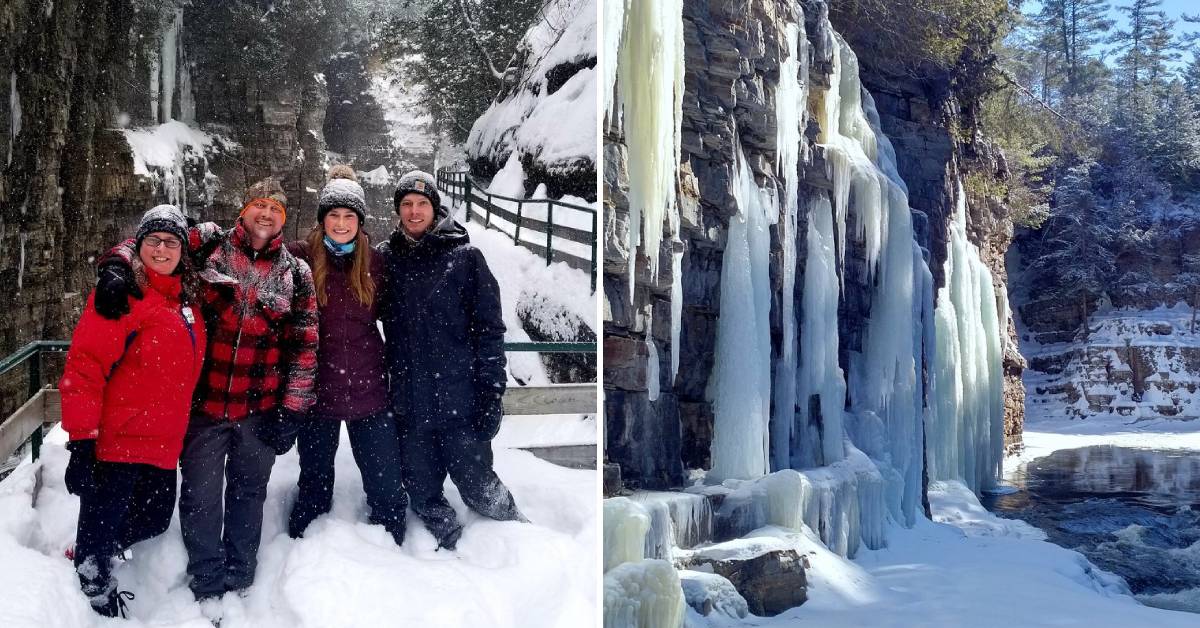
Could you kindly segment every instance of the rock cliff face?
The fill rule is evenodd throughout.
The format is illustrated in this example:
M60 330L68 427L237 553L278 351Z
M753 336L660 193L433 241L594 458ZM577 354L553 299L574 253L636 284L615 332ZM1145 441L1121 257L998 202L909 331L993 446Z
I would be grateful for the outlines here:
M786 24L802 20L807 39L809 112L819 112L833 72L834 36L828 29L824 2L802 2L803 16L792 14L791 3L748 0L722 3L684 2L685 86L677 199L683 254L678 277L672 276L671 247L664 244L653 276L648 258L640 257L630 266L628 197L629 151L626 137L613 125L606 129L604 153L605 247L605 363L606 461L618 465L626 487L659 488L683 485L687 469L709 469L715 418L708 388L713 370L718 319L721 314L721 273L731 217L737 214L735 151L740 147L758 184L784 194L784 173L778 171L777 123L774 100L787 47ZM938 288L942 285L954 191L968 172L990 177L1006 175L1002 157L981 140L963 141L952 131L970 120L952 95L912 81L889 76L885 64L862 58L863 85L874 95L882 128L894 145L900 174L908 188L916 240L923 250ZM848 373L852 355L860 353L873 290L861 237L851 233L840 274L844 283L838 307L840 326L839 364ZM1005 292L1004 255L1013 233L1006 209L995 200L970 197L967 234L992 272L997 295ZM820 115L812 114L800 142L798 172L801 207L810 199L829 196L832 188L822 148L816 144ZM1024 395L1020 377L1024 362L1017 351L1013 326L1003 311L1010 342L1005 343L1005 433L1008 446L1019 445ZM773 359L779 355L782 335L783 238L789 237L782 219L771 228L770 269L770 334ZM679 373L671 378L671 285L682 285ZM804 277L805 237L797 238L797 277ZM795 232L804 234L808 225L802 211ZM800 300L804 283L797 278L795 299ZM654 354L659 364L647 364Z

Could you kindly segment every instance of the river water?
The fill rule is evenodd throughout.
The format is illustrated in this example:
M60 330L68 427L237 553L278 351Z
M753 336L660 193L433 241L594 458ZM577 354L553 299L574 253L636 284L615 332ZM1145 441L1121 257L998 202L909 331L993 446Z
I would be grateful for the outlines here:
M1098 566L1124 577L1135 596L1145 604L1200 613L1200 452L1185 450L1149 450L1107 446L1095 446L1056 452L1023 465L1010 480L1019 490L1012 494L985 497L984 505L1000 516L1023 519L1046 532L1051 542L1080 551Z

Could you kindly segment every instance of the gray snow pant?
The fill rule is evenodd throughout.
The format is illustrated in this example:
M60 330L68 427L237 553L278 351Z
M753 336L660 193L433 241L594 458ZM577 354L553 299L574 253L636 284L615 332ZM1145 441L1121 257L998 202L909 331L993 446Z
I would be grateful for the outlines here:
M445 499L443 487L447 474L452 479L466 505L480 514L496 520L524 520L510 492L493 471L493 454L490 441L477 441L470 427L442 427L440 421L405 418L400 421L401 447L400 461L412 509L441 544L452 546L462 530L454 510Z
M246 588L253 583L261 534L263 510L271 470L275 460L275 452L255 435L254 426L262 417L252 415L239 421L219 421L193 416L189 424L180 463L182 480L179 505L182 534L189 558L187 572L191 577L190 588L198 599Z

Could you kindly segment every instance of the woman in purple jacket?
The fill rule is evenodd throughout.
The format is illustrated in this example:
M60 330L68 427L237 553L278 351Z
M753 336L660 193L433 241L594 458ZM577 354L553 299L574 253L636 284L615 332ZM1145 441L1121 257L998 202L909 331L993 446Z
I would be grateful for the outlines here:
M399 444L395 423L389 408L383 340L376 324L380 304L384 267L382 256L370 247L362 227L366 212L365 195L350 166L334 166L319 197L318 222L306 240L288 244L289 251L307 262L312 269L319 307L318 373L316 383L317 402L297 437L300 460L299 493L289 517L289 536L299 539L312 521L331 509L336 456L343 421L346 425L353 454L361 474L372 523L383 525L399 546L404 541L407 500L399 467Z

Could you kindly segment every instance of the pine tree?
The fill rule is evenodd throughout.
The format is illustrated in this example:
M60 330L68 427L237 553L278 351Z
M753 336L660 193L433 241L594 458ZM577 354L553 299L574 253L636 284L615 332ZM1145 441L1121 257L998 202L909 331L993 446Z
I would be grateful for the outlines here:
M1128 28L1115 32L1110 40L1121 54L1117 61L1124 87L1133 95L1147 89L1153 91L1162 85L1167 75L1166 62L1178 57L1177 45L1170 33L1174 27L1174 20L1169 19L1161 8L1162 0L1131 0L1131 4L1118 8L1128 15Z
M1095 46L1107 39L1114 22L1108 15L1109 5L1103 0L1046 0L1042 5L1042 9L1034 18L1033 22L1039 30L1045 46L1050 46L1060 60L1065 81L1063 86L1064 98L1083 93L1089 78L1093 78L1088 71Z
M1085 162L1068 169L1059 179L1050 216L1042 227L1044 236L1031 269L1042 282L1053 287L1053 292L1080 305L1083 333L1086 338L1088 322L1088 301L1101 293L1112 278L1115 271L1115 255L1112 248L1116 235L1107 207L1094 194L1091 177L1095 162Z
M392 56L417 54L411 79L424 87L430 112L436 126L444 131L456 142L464 142L474 121L487 108L497 91L514 82L516 69L509 63L527 29L537 17L542 4L541 0L514 0L507 2L488 2L481 0L427 0L411 3L409 10L396 17L380 37L385 51Z
M1177 80L1169 84L1164 101L1158 113L1152 159L1156 170L1162 178L1177 190L1194 189L1197 184L1200 165L1200 119L1197 115L1195 99L1187 93L1181 81Z

